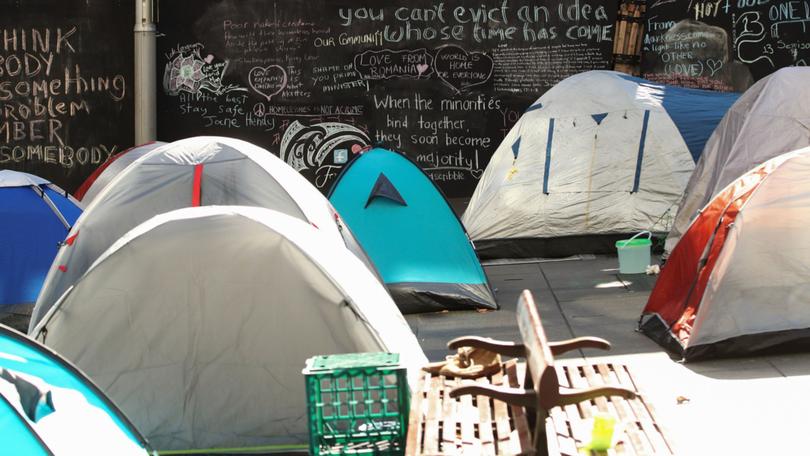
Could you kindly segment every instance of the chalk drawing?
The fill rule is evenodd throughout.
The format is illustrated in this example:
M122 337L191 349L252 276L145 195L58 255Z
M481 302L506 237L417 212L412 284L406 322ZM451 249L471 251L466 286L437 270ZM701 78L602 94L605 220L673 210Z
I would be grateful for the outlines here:
M467 89L488 82L493 74L494 62L490 56L480 52L470 52L456 45L445 45L437 48L434 63L437 75L441 81L458 94Z
M266 67L254 67L249 71L248 78L248 82L251 88L256 92L266 98L267 102L271 101L272 97L282 92L287 87L288 79L287 73L284 68L278 65L270 65Z
M320 169L325 167L331 170L336 168L335 163L325 163L327 158L331 156L335 148L340 145L342 149L356 145L364 146L370 144L370 139L365 132L351 125L339 122L324 122L311 125L305 125L298 121L293 121L285 131L281 142L280 153L280 158L299 172L315 168L318 175Z
M190 45L173 51L165 68L163 82L164 91L169 95L177 95L182 92L197 94L204 92L220 95L236 91L247 91L247 89L234 84L224 85L222 81L228 66L228 61L216 62L214 55L208 54L204 59L201 55L202 45Z

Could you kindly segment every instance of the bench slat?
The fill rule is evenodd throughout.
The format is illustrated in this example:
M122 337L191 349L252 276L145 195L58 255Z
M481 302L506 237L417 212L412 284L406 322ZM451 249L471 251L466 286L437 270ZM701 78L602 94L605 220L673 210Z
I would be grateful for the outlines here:
M548 446L549 454L555 455L555 447L559 453L564 455L573 454L577 454L577 450L576 441L570 428L570 421L568 420L566 412L559 407L555 407L550 412L550 417L547 421L547 432L550 432L549 429L557 429L556 438L554 433L548 433L549 439Z
M626 407L631 415L625 425L626 429L625 432L630 441L634 454L652 454L653 448L641 422L645 419L643 407L639 407L640 400L634 400L626 401ZM623 366L617 366L611 365L611 371L620 382L633 384L632 379L628 378L623 372Z
M588 386L608 386L603 382L602 382L600 377L597 376L593 366L589 363L582 365L582 370ZM598 397L594 399L597 410L603 413L613 414L612 408L610 404L612 397ZM619 386L617 383L610 386Z
M456 386L457 382L452 379L443 378L443 383L444 387L442 393L442 430L441 434L443 454L457 454L458 445L456 433L457 413L457 402L448 398L447 394L449 390Z
M635 438L626 432L625 423L632 423L633 419L632 413L629 413L625 398L617 396L606 397L596 399L599 410L617 418L616 428L614 432L620 433L617 437L614 448L608 451L608 455L634 455L633 444L626 440ZM597 386L605 386L610 385L615 386L632 387L629 385L620 383L617 378L610 378L609 374L607 378L601 375L601 371L611 369L607 364L594 364L588 363L582 366L589 385Z
M662 429L656 417L652 405L646 401L643 401L643 395L641 400L632 401L636 406L635 408L641 416L640 423L645 432L645 434L650 440L656 454L674 454L670 445L666 440ZM630 382L635 383L626 365L621 365L615 370L620 373L620 377L625 378Z
M526 415L526 409L518 406L511 406L514 427L518 435L519 447L522 449L528 449L532 447L532 439ZM518 388L522 386L519 380L517 364L514 360L506 364L505 366L509 387Z
M639 399L625 400L627 399L616 397L612 398L617 410L621 410L623 415L621 423L622 427L620 430L624 435L622 449L624 454L631 455L642 454L651 454L652 449L649 443L648 438L638 424L639 421L633 403L639 401ZM611 383L617 383L629 388L634 388L634 383L627 378L617 373L616 366L612 364L607 364L602 368L608 372Z
M493 400L493 409L495 421L495 425L498 444L499 454L509 453L511 451L510 444L510 438L511 428L508 415L507 406L505 403L497 400ZM503 384L503 374L499 372L493 375L493 383L498 384Z
M609 372L613 367L607 364L585 364L584 369L590 384L601 386L621 386L629 389L631 385L623 384L615 376L611 377ZM618 418L618 423L632 422L634 418L633 414L629 407L625 398L618 396L613 396L606 398L607 413ZM617 454L633 454L627 452L623 447L631 444L620 439L617 444ZM603 375L604 372L609 375Z
M428 374L420 371L420 376L417 385L417 389L413 392L411 400L411 410L409 414L409 423L408 432L406 440L406 456L412 456L416 454L418 449L421 448L424 418L423 411L425 396L425 386L426 378L430 379Z
M655 453L655 445L651 439L653 435L658 433L652 422L653 418L649 415L649 411L641 399L627 401L636 418L635 423L634 433L638 438L638 442L634 441L636 445L636 452L640 454L651 454ZM622 383L633 384L635 383L624 365L614 366L613 370Z
M460 398L460 407L459 420L461 424L461 442L462 454L469 455L480 455L480 448L475 437L475 422L478 415L478 411L473 405L473 395L465 395Z
M435 454L439 452L440 440L440 433L439 429L440 419L439 415L441 408L440 398L441 390L444 387L443 380L440 376L435 376L430 379L430 388L427 395L428 409L427 415L425 420L424 443L424 452L430 454Z
M489 398L485 396L477 396L475 402L476 407L478 410L478 438L481 443L481 454L490 456L495 454L495 437L492 431L492 426L494 422L492 419L492 411L489 405ZM490 385L489 379L483 377L478 379L479 384Z
M479 436L482 446L482 455L490 456L496 454L495 441L493 431L493 426L494 422L492 416L490 405L490 401L488 397L479 395L476 400L479 415ZM476 381L483 384L491 384L487 378L481 378Z
M563 369L573 388L586 388L589 386L587 381L582 375L579 370L579 366L571 366L565 365ZM582 418L583 421L592 418L593 414L591 401L578 402L574 407L579 411L578 415Z
M612 402L613 408L621 423L635 423L636 419L634 414L626 400L622 398L615 398ZM598 364L594 366L601 376L603 382L611 384L619 384L619 378L612 371L614 366L606 364ZM635 438L632 433L627 433L627 439L623 439L617 442L617 454L633 454L636 452L632 449L635 445L630 440Z
M627 400L621 397L610 397L608 404L611 409L610 414L618 417L618 421L616 431L620 433L616 447L617 454L626 455L633 455L638 454L636 449L644 446L644 438L635 427L636 421L634 414L627 404ZM629 388L632 386L624 382L620 382L618 377L609 375L606 383L604 377L596 374L596 371L605 371L610 372L613 368L611 365L599 364L593 366L589 365L584 367L586 373L590 373L589 381L619 385Z
M578 447L591 440L591 430L584 425L585 421L592 416L590 401L575 404L571 406L565 407L566 417L570 422L571 430ZM588 382L579 374L579 370L575 367L563 366L563 370L570 383L572 388L588 388Z
M558 426L566 429L557 438L564 437L559 444L564 454L576 454L577 440L582 440L583 438L580 427L575 424L582 421L581 413L577 404L572 404L561 407L555 407L551 409L550 413L554 418L555 423L560 422ZM557 365L555 369L560 386L571 388L576 387L565 365Z

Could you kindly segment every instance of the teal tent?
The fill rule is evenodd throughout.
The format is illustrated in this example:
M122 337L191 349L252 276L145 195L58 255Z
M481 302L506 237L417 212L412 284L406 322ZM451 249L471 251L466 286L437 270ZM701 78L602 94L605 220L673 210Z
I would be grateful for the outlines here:
M0 438L2 454L27 455L104 454L148 456L151 452L145 440L116 407L94 384L71 364L49 349L6 326L0 324Z
M496 309L497 305L477 256L462 225L440 191L417 165L401 154L380 148L374 148L358 157L345 168L332 187L329 198L371 258L401 311L407 313L478 308Z

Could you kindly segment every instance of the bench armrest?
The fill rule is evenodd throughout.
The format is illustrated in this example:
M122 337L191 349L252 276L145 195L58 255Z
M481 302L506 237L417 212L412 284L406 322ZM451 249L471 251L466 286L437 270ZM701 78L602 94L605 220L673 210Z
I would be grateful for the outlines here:
M572 350L584 348L593 348L606 350L610 350L611 344L607 341L603 339L595 337L580 337L572 339L548 343L551 350L552 354L556 356Z
M501 355L506 356L520 357L525 356L525 345L509 341L504 341L488 338L476 336L465 336L451 340L447 345L449 349L456 349L462 347L482 348ZM595 337L580 337L568 340L553 342L549 342L549 346L553 355L559 355L575 349L590 348L608 350L612 347L609 342L603 339Z
M471 384L457 387L449 391L449 395L452 399L465 395L480 395L496 399L511 405L535 408L537 405L537 395L535 391L516 388L483 384Z
M507 341L502 341L494 339L476 336L464 336L449 341L447 345L450 350L462 347L471 347L484 349L505 356L512 356L514 357L525 356L525 348L523 344Z
M632 399L638 396L636 392L627 388L610 386L602 387L576 388L570 388L560 387L559 397L556 404L552 404L552 406L560 405L561 406L576 404L585 401L594 399L598 397L619 396L628 399Z

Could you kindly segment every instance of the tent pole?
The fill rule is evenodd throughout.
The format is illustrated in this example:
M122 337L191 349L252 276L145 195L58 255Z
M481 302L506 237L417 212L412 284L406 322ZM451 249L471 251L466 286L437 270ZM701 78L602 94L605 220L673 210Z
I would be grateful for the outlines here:
M134 95L135 117L135 144L142 144L156 140L156 40L155 33L156 29L153 19L152 0L135 0L136 21L134 27Z

